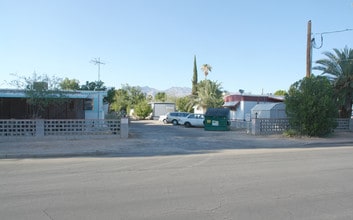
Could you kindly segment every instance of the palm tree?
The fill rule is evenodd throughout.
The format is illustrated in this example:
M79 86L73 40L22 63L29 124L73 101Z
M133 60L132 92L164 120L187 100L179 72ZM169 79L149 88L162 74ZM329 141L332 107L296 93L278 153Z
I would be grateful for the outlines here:
M338 103L340 107L340 117L349 118L351 117L352 110L353 88L353 50L346 46L343 50L333 49L334 53L330 52L326 52L322 53L328 58L326 59L321 59L315 62L320 65L313 68L314 69L322 71L322 74L327 75L329 79L333 82L337 98Z
M201 66L201 70L204 72L205 78L206 79L208 74L212 71L212 66L211 66L208 64L204 64Z
M208 80L202 80L198 85L198 96L194 104L198 105L204 109L211 108L217 108L222 106L224 101L223 102L222 88L221 83Z

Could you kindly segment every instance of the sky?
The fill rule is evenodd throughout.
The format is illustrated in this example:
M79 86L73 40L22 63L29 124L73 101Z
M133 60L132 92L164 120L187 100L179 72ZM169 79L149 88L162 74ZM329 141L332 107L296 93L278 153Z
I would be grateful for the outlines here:
M291 84L303 78L306 72L307 23L312 20L312 35L320 47L320 32L334 32L329 34L324 34L322 47L312 51L313 67L316 60L324 58L323 52L330 51L334 48L342 49L346 46L353 49L353 31L335 32L353 28L353 0L299 0L293 1L265 0L0 0L0 71L1 77L0 88L11 88L10 81L18 79L15 75L30 77L34 72L38 75L45 75L79 80L80 84L98 80L98 75L107 87L121 88L125 84L132 86L147 86L161 90L173 87L192 87L193 61L196 55L199 81L205 79L200 65L205 64L212 65L212 70L206 78L220 83L223 89L229 92L236 92L242 89L247 93L258 94L273 93L278 90L288 90ZM103 63L98 74L98 66L90 61L99 58ZM317 76L321 73L313 71Z

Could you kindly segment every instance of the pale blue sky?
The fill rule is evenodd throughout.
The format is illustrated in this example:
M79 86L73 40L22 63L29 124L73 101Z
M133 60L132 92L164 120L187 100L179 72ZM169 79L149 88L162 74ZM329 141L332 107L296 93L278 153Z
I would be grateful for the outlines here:
M24 76L29 76L35 71L39 74L53 75L64 78L78 79L82 85L87 81L94 81L98 79L97 67L89 61L99 56L106 64L101 66L101 80L108 86L113 86L117 88L126 83L133 86L148 86L162 90L173 86L190 87L193 73L193 56L197 55L198 73L199 81L205 78L199 66L206 63L211 65L213 69L208 78L220 82L225 90L235 92L241 89L254 94L271 93L280 89L288 90L290 85L305 76L307 22L312 19L312 33L319 33L353 28L353 0L298 0L294 1L262 0L124 0L0 0L0 71L2 78L0 85L1 89L10 87L4 82L16 79L9 73L14 73ZM336 48L343 49L346 45L353 49L353 31L324 35L324 43L322 49L313 49L313 61L323 57L322 52Z

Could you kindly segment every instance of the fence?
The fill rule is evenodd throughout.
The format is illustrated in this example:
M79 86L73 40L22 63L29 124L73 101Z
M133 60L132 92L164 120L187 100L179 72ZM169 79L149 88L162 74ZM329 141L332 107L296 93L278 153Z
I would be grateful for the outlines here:
M122 127L120 119L97 119L67 120L69 119L61 120L17 120L11 119L9 120L0 120L0 137L12 137L10 136L19 137L34 136L38 137L49 136L80 136L103 135L121 135L121 128L125 128L125 120Z
M259 119L254 119L253 118L251 122L237 121L232 121L232 125L231 123L232 128L239 129L246 129L249 134L250 132L254 135L261 135L280 134L289 129L290 127L288 118L276 119L271 119L257 118ZM348 131L352 129L353 129L353 120L348 118L338 118L337 121L337 127L334 129L337 131Z
M337 121L337 126L335 130L350 130L350 127L351 119L347 118L338 118Z
M252 122L252 127L251 131L253 135L265 135L282 133L289 128L289 120L285 118L281 118L283 119L253 119Z

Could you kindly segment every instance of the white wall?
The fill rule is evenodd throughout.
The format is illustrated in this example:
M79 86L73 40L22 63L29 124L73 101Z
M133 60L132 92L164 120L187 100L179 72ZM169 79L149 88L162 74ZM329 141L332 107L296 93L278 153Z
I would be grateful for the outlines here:
M104 91L93 91L95 92L91 92L87 98L93 99L93 109L91 110L85 110L85 119L104 119L105 114L104 111L103 99L106 94L106 92Z

